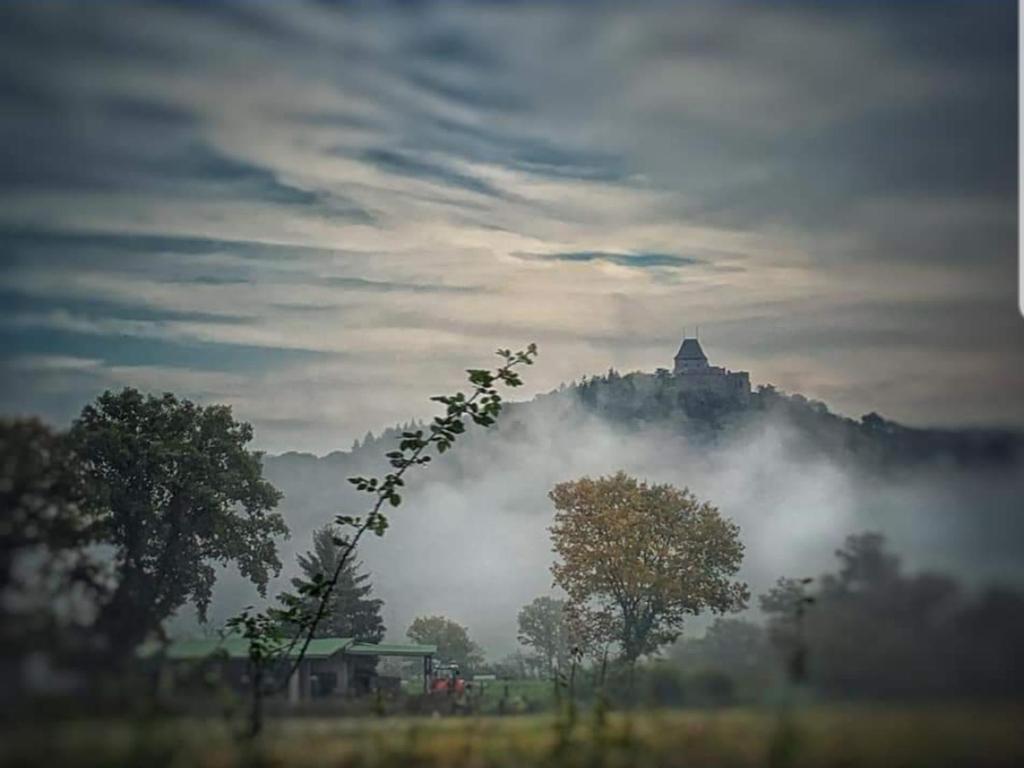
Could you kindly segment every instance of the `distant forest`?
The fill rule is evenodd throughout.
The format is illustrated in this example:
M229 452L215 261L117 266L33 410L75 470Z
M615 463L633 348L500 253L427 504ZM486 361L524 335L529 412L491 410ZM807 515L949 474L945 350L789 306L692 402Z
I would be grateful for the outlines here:
M799 394L788 394L770 385L759 385L746 402L708 392L682 392L677 378L666 371L653 374L640 372L623 374L611 369L605 375L586 377L524 403L510 403L504 421L496 428L500 431L516 431L518 422L537 412L568 405L578 405L582 413L595 416L630 432L654 428L682 436L696 445L714 443L760 421L779 419L799 431L803 450L823 453L838 459L854 459L866 468L894 472L928 463L967 468L999 468L1013 465L1024 457L1024 432L1010 429L982 428L945 429L908 427L872 412L855 419L832 412L825 403ZM381 448L415 421L357 439L350 450L356 460L363 455L379 456Z

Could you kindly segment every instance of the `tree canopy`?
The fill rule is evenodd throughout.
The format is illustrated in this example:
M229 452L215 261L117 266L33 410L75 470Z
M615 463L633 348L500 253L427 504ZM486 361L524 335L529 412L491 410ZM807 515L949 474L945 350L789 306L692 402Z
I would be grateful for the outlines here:
M467 628L448 618L441 616L416 617L406 632L407 638L416 643L437 645L437 658L442 661L455 662L463 671L472 670L480 666L484 659L482 649L470 639Z
M369 574L361 571L361 564L354 557L343 564L337 584L330 597L328 607L314 631L314 637L351 637L363 642L381 642L386 630L381 616L382 600L371 597L372 586L369 582ZM301 593L303 585L333 573L344 553L344 546L337 543L338 535L336 527L329 525L315 531L313 535L313 549L297 558L304 577L292 578L292 585ZM315 599L284 595L282 602L303 601L308 612L315 610Z
M847 537L842 547L835 552L839 568L814 580L781 579L760 601L773 642L785 658L801 648L807 655L807 679L817 688L832 696L899 697L942 694L977 695L1019 691L1024 679L1018 660L1024 640L1024 596L1017 590L995 587L971 595L952 577L938 573L905 573L900 558L891 551L881 533L867 532ZM800 615L801 601L813 600Z
M569 630L565 614L565 601L541 595L521 609L518 615L518 631L517 638L521 644L530 647L543 662L549 674L567 667L570 647Z
M723 517L713 505L699 502L687 489L680 490L670 485L650 485L620 472L611 476L560 483L549 494L556 511L550 531L558 561L551 567L556 582L569 596L568 611L580 619L580 625L590 629L594 642L617 645L623 659L630 662L678 638L685 617L709 610L720 614L743 607L749 595L746 585L733 579L742 562L743 550L738 526Z
M17 666L27 651L62 651L72 633L76 635L87 626L98 599L106 593L105 568L90 548L102 538L104 527L89 494L81 468L65 434L51 429L35 419L0 419L0 555L0 658ZM21 677L19 673L5 677L14 686Z
M105 392L71 425L70 438L103 516L104 542L113 546L114 590L101 608L97 626L112 654L123 655L160 627L163 620L190 601L204 619L216 577L215 565L233 564L264 594L269 577L281 570L274 538L288 534L283 518L273 511L281 495L262 475L261 455L245 448L253 436L251 425L234 421L230 407L220 405L202 406L170 395L146 396L129 387L118 393Z

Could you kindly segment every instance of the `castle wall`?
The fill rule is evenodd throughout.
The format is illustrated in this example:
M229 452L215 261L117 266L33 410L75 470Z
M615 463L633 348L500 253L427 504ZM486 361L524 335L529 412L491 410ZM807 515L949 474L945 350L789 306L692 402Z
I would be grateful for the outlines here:
M705 373L713 370L706 360L689 360L681 358L676 358L673 373L677 375L684 374L694 374Z
M696 372L686 373L676 376L680 390L684 392L709 392L724 397L735 398L745 402L749 399L750 391L749 372L727 372L719 368L703 372Z

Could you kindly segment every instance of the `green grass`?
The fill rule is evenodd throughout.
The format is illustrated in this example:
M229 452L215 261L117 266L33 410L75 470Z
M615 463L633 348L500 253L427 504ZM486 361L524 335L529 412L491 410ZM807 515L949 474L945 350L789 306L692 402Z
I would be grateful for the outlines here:
M473 684L472 698L477 711L488 714L498 713L502 706L505 713L520 713L538 712L550 710L554 703L552 682L548 680L523 679L519 680L477 682Z
M79 722L0 733L0 765L51 766L187 766L227 768L234 766L358 766L362 768L457 766L480 768L523 766L566 766L592 768L627 766L786 767L886 768L994 766L1024 765L1024 707L935 707L904 708L832 707L801 711L785 722L772 712L745 710L651 712L612 716L604 729L596 729L585 712L572 733L566 733L550 715L512 717L351 719L295 718L272 721L260 743L249 749L235 741L224 725L215 721L167 720L145 726L122 723Z

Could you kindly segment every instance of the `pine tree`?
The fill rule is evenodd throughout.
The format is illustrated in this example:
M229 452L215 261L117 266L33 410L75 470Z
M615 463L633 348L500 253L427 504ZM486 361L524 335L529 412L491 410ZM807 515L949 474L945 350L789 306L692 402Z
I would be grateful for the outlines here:
M386 630L381 617L382 600L371 597L372 586L369 582L369 574L361 571L361 563L353 558L344 568L334 591L326 614L316 629L315 637L348 637L363 642L377 643L383 639ZM304 583L316 578L316 574L332 574L341 555L342 548L333 542L338 533L331 525L315 531L313 535L313 549L297 558L304 577L292 578L292 584L297 589Z

